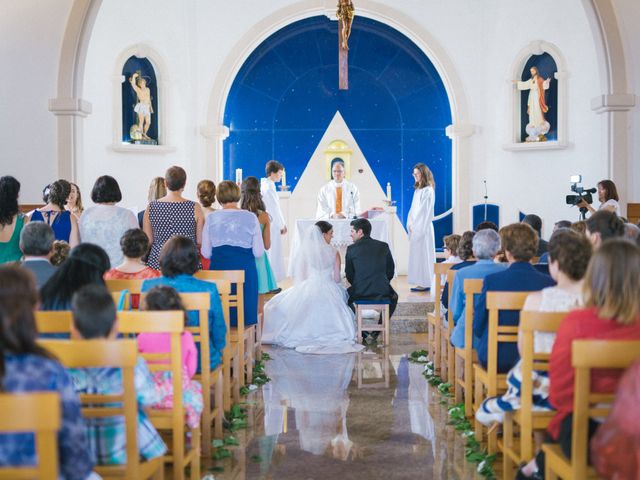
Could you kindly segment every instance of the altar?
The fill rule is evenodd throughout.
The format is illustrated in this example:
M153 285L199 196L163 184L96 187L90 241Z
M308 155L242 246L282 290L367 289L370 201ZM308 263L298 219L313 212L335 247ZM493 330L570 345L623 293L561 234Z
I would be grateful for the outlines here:
M344 255L347 247L353 243L350 235L351 227L351 219L328 219L327 221L333 225L333 236L331 244L340 251L344 264ZM292 265L303 239L304 232L318 221L317 219L300 219L295 222L295 228L290 248L289 265L288 274L292 277ZM382 241L389 244L393 255L393 249L389 239L389 231L387 221L383 218L368 219L372 226L371 238Z

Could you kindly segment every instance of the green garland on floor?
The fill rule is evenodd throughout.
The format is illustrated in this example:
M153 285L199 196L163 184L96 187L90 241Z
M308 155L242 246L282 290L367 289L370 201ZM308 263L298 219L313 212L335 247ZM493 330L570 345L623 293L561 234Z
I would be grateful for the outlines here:
M240 393L243 397L254 391L258 389L258 387L263 385L271 381L271 378L267 376L264 367L264 362L268 361L272 359L268 353L263 352L260 360L256 360L254 366L253 370L252 383L244 386L240 388Z
M448 424L454 427L456 431L460 432L465 441L465 457L469 462L477 464L477 472L484 477L490 479L496 479L493 467L496 458L496 454L489 455L485 449L482 449L481 445L476 439L472 424L466 417L465 413L464 404L453 404L448 409L448 414L450 418ZM451 392L452 385L439 377L435 372L434 366L433 362L428 360L428 353L424 350L419 350L411 353L408 358L410 362L424 365L423 375L429 384L435 387L444 398L439 402L443 405L449 405L449 399L454 396Z

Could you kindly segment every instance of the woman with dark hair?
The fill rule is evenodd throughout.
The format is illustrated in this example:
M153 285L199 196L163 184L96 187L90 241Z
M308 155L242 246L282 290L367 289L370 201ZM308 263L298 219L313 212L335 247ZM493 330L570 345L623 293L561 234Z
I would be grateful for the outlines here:
M171 166L165 173L164 183L168 191L167 195L155 201L151 201L144 212L143 229L149 238L151 245L148 261L150 268L160 269L159 259L161 250L166 241L177 234L190 238L198 247L202 242L202 230L204 222L204 217L200 205L183 197L187 176L185 170L178 166Z
M461 260L450 269L455 271L460 270L469 266L473 265L477 262L473 257L473 239L475 236L476 231L465 231L461 237L456 251L457 257ZM445 308L449 308L449 285L447 281L444 285L441 297L442 304Z
M160 276L160 272L149 267L144 263L143 258L147 255L150 246L148 238L142 229L137 228L133 228L126 231L120 240L120 246L125 260L117 266L110 269L104 276L105 280L112 279L143 279L156 278Z
M432 173L424 163L417 163L413 169L413 175L415 182L413 199L406 223L409 236L409 259L408 282L415 285L410 291L424 292L430 290L434 275L435 251L435 242L433 225L435 198L435 181Z
M37 342L37 334L34 313L37 303L37 293L33 277L28 271L17 266L2 266L0 273L0 392L10 394L50 391L60 394L61 404L61 428L58 434L58 458L61 478L68 480L85 479L91 474L93 463L88 444L85 425L81 415L80 404L71 380L65 369L45 350ZM35 442L32 434L0 434L0 466L27 466L34 465L36 461Z
M94 184L91 194L91 198L95 205L87 209L82 216L79 223L81 241L101 246L108 253L111 265L120 265L124 258L120 246L120 239L127 230L136 228L138 224L135 215L130 210L115 205L123 199L117 180L107 174L98 178Z
M266 252L271 246L271 237L270 218L266 211L265 205L263 201L260 189L260 181L255 177L249 176L244 179L241 186L241 208L254 213L257 217L262 231L262 235L265 251L261 257L255 259L258 276L258 291L259 295L265 294L273 291L277 289L277 283Z
M77 290L86 284L97 284L104 285L103 276L110 268L109 258L105 251L99 246L87 243L83 243L72 249L69 256L43 286L40 291L41 301L41 309L46 311L51 310L70 310L72 297Z
M623 237L625 233L624 221L613 212L604 210L595 213L585 221L585 233L587 237L591 242L594 248L599 248L603 242L609 239Z
M265 306L262 342L266 344L276 344L305 353L344 353L360 351L363 347L356 342L356 329L353 312L347 305L347 292L341 283L341 262L339 252L330 244L333 234L333 226L325 221L320 221L305 231L300 249L293 262L294 285L271 299Z
M20 188L20 184L17 179L11 176L0 177L0 264L19 261L22 257L22 253L19 246L20 233L28 220L24 215L20 213L18 205L18 199Z
M56 240L65 240L72 248L79 244L79 232L77 218L64 208L71 191L71 184L62 178L49 185L48 202L44 207L35 210L31 216L30 221L44 221L50 225L54 231Z
M74 183L70 183L71 188L69 196L65 205L65 210L69 211L79 219L84 211L81 194L79 187Z
M597 185L597 193L600 204L598 211L604 210L612 212L621 217L620 207L618 202L619 198L616 185L612 180L605 179L607 180L601 180ZM579 207L588 209L591 213L595 213L596 209L591 205L582 200L578 205Z
M565 317L559 329L551 352L549 368L549 400L556 412L547 429L549 441L558 443L566 456L571 457L572 423L573 418L575 370L571 364L573 340L640 340L640 297L637 293L640 289L640 251L636 246L624 239L611 239L595 250L587 269L582 289L584 309L574 310ZM591 374L591 393L614 393L623 371L615 369L596 369ZM521 469L519 478L539 478L544 469L544 455L541 451L534 460ZM595 433L597 421L589 419L589 437Z
M208 215L206 219L203 231L202 255L211 260L210 270L242 270L246 273L243 290L244 296L244 309L245 327L257 324L258 306L258 277L256 265L256 259L262 257L265 251L261 228L258 219L255 214L239 208L238 203L240 199L240 188L232 181L223 181L218 186L216 197L222 209ZM234 308L231 313L231 326L237 326L237 313Z
M215 369L222 361L222 351L226 343L226 326L222 311L222 307L218 291L215 283L201 280L193 276L198 269L200 256L196 246L192 240L183 236L175 236L166 242L160 254L160 265L162 277L144 280L142 287L142 292L146 292L157 286L162 285L170 286L180 293L210 293L211 308L209 312L210 351L211 369ZM189 318L187 322L188 326L199 326L199 317L197 312L189 312Z

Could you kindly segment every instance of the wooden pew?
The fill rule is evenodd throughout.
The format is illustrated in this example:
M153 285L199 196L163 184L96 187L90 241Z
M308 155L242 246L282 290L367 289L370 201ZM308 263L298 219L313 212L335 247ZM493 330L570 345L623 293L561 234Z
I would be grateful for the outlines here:
M445 275L454 264L450 263L434 263L435 280L434 301L434 312L427 315L428 341L427 347L429 360L433 361L435 373L440 373L441 365L441 302L442 288L441 275Z

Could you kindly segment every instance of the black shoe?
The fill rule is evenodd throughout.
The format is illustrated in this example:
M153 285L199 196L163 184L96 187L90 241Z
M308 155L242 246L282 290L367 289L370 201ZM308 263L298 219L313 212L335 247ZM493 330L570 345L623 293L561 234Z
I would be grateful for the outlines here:
M377 343L380 332L374 331L376 332L363 332L363 341L368 344Z
M282 288L277 288L273 290L272 290L266 293L269 294L275 294L273 295L280 293L282 290Z

